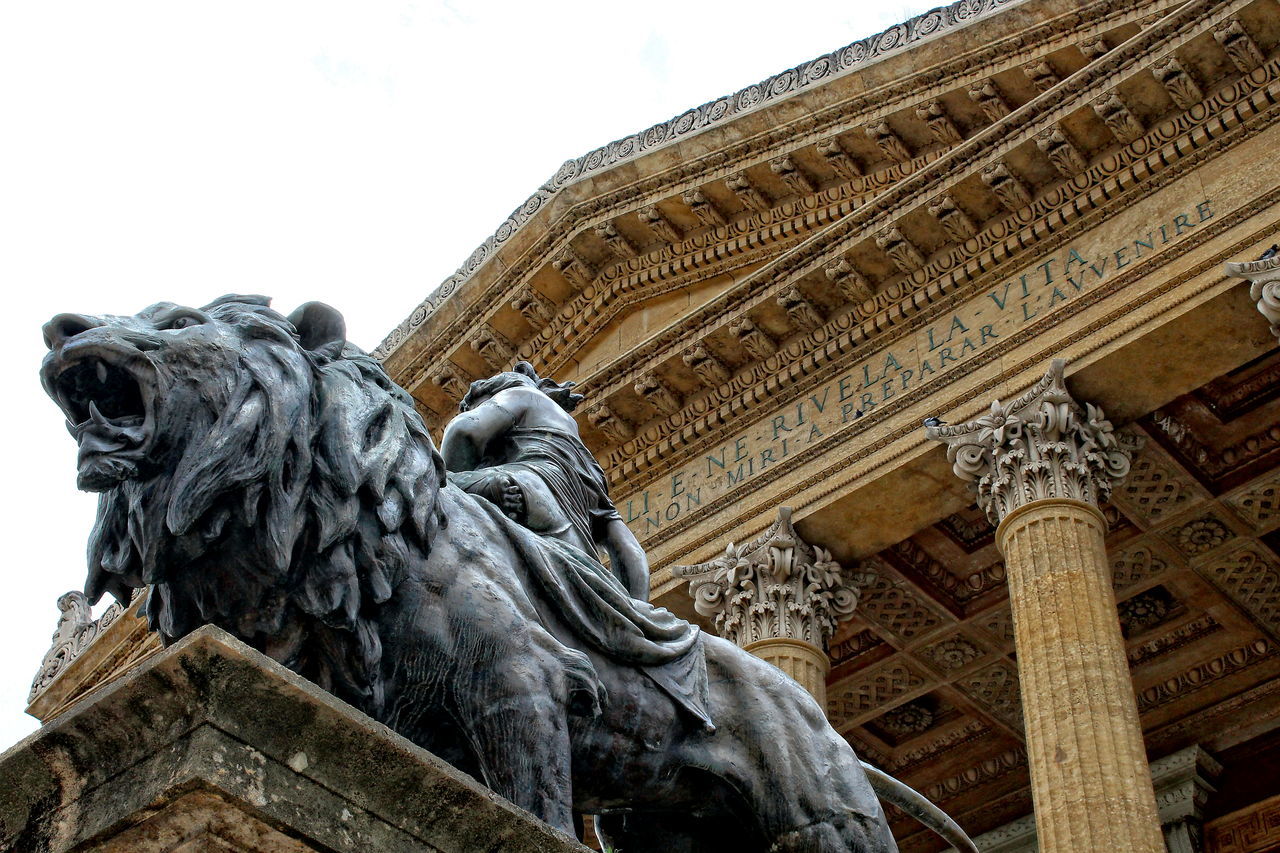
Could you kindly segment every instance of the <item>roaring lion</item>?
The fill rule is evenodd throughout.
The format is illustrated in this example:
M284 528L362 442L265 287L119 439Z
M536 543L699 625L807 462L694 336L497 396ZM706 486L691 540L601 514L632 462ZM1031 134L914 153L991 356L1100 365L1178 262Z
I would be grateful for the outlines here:
M47 324L42 383L64 412L78 445L78 484L102 495L90 545L86 594L96 602L105 591L126 602L135 587L150 586L147 619L167 644L205 623L216 624L441 757L564 832L573 834L575 813L596 814L601 835L628 853L677 850L895 851L883 811L858 760L809 695L776 668L643 602L631 600L619 582L585 572L563 544L555 548L484 500L453 486L412 400L373 359L346 341L341 315L314 302L285 318L259 296L226 296L199 310L161 302L133 316L59 315ZM566 614L607 612L624 622L607 630ZM880 779L894 801L919 814L929 808ZM630 651L611 636L629 634Z

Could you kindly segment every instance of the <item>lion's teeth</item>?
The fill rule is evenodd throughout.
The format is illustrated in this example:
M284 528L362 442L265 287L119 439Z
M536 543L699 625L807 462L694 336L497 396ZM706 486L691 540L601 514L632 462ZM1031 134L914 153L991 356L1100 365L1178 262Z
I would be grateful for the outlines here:
M105 384L107 377L107 369L105 363L101 361L96 361L96 373L98 381Z
M88 407L89 414L94 423L100 425L107 425L108 422L98 409L96 405L93 401L90 401Z

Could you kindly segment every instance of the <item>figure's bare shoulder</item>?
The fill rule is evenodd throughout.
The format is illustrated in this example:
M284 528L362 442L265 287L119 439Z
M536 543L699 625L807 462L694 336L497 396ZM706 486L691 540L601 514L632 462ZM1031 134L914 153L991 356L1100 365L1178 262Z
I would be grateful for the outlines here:
M512 415L520 425L528 427L540 427L556 429L568 432L576 436L578 431L576 422L570 414L543 392L535 388L519 386L505 389L494 395L488 402L500 407Z

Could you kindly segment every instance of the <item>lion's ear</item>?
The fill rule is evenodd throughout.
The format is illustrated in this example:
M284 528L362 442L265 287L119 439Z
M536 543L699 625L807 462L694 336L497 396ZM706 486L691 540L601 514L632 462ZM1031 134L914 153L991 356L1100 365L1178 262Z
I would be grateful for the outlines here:
M297 308L288 318L298 332L302 346L308 350L314 351L328 344L346 341L345 321L340 312L328 305L320 302L309 302Z

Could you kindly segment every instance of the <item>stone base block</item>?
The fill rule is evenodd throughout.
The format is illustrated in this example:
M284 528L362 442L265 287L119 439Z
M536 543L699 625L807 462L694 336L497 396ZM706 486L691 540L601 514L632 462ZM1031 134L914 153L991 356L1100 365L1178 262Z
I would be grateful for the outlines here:
M338 851L354 853L413 851L586 851L582 846L484 788L469 777L217 629L203 628L122 678L85 697L53 721L0 756L0 850L45 853L76 850L142 853L193 853L197 851Z

